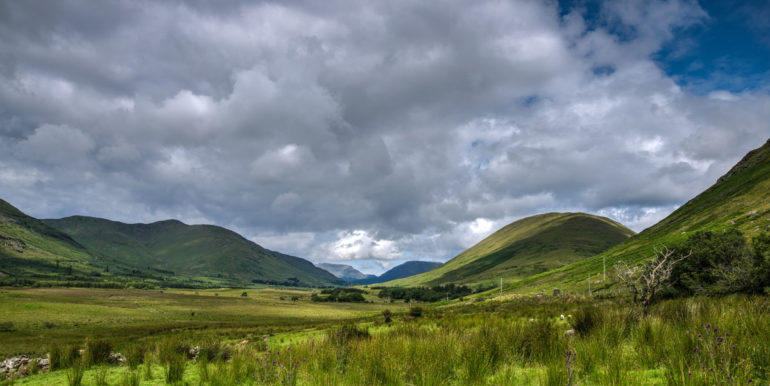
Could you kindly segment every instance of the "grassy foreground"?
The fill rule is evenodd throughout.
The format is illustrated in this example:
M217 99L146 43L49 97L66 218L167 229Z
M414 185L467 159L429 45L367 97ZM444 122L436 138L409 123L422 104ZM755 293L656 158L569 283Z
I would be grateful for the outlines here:
M664 301L654 306L647 317L639 318L631 307L622 301L582 297L520 298L503 302L487 301L466 305L425 309L422 314L396 313L388 324L381 315L376 321L342 324L328 328L325 333L291 341L269 334L245 344L228 344L219 340L176 334L150 344L122 345L131 366L75 366L18 380L15 384L69 384L79 373L84 384L198 384L215 385L248 384L330 385L335 384L365 385L524 384L562 385L570 384L593 385L663 385L768 384L770 374L770 297L734 295L722 298L689 298ZM187 354L189 347L200 346L201 352L194 361Z

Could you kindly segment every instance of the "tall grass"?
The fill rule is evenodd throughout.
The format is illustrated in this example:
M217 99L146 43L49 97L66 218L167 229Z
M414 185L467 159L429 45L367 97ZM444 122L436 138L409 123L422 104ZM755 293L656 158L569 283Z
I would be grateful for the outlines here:
M523 299L500 303L486 303L446 308L428 308L421 318L395 318L389 325L378 320L375 324L347 324L328 329L324 335L289 346L271 338L243 345L230 344L214 339L192 342L172 337L156 344L126 349L132 371L125 371L153 383L152 366L160 364L164 382L216 385L244 384L357 384L378 385L569 384L635 385L640 384L686 385L768 383L770 363L770 301L767 296L751 297L737 295L724 298L695 298L668 300L655 305L643 319L623 301L602 300L595 303L587 299ZM186 365L192 359L190 347L200 346L194 365ZM144 363L131 365L131 357L141 357ZM60 358L68 349L58 348ZM577 330L574 335L565 334L568 329ZM573 315L561 321L560 314ZM76 364L67 373L76 374Z

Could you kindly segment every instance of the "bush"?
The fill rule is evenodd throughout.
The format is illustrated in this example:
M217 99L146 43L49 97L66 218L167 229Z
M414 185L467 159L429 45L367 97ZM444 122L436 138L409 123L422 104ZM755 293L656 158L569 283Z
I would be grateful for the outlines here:
M352 341L364 339L369 339L371 336L368 330L361 328L354 324L347 324L342 327L334 328L327 331L327 339L335 345L337 346L344 345Z
M184 357L180 355L177 355L167 361L165 368L165 379L166 383L171 384L181 381L183 378L184 373L185 361Z
M85 368L80 360L76 360L68 370L67 368L66 375L67 381L69 386L79 386L82 384L82 380L85 372Z
M409 309L409 315L415 318L418 318L422 316L423 312L422 308L418 306L414 306Z
M391 322L392 312L388 309L386 309L382 311L382 314L384 318L384 322L386 323L390 323Z
M143 344L138 343L133 345L129 346L126 351L126 362L128 366L131 370L137 369L139 365L143 362L145 354L147 347Z
M245 291L243 292L242 292L241 296L243 297L247 297L248 295L249 294Z
M736 229L730 229L722 232L700 231L692 235L684 242L675 248L683 254L692 253L689 257L677 265L672 274L671 279L676 289L685 294L713 295L747 291L751 283L752 258L748 244L742 233Z
M107 341L90 338L86 340L85 359L85 365L90 366L105 363L112 351L112 345Z
M603 323L604 315L597 307L591 306L587 307L584 307L575 312L573 318L570 319L569 323L576 333L582 336L588 335L593 330L600 326Z
M4 322L0 323L0 332L12 332L14 329L14 325L13 323L9 321L10 322Z
M74 364L75 362L80 360L80 352L78 346L74 345L64 347L55 344L49 347L50 362L49 363L51 371L68 368Z

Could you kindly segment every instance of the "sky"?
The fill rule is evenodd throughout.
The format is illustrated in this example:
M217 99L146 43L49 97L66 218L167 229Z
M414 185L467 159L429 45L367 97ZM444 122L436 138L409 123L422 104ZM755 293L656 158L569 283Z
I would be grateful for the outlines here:
M610 217L637 231L647 228L713 183L746 153L770 138L770 6L765 2L659 0L599 1L403 1L154 1L0 0L0 197L38 219L85 215L133 223L175 218L188 223L226 226L267 248L321 262L345 263L375 275L406 260L445 261L512 221L543 212L580 211Z

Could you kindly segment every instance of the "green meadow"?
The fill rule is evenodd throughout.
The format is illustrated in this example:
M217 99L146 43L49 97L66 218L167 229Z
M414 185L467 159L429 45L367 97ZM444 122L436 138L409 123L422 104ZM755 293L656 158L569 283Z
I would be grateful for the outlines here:
M118 291L99 293L82 290L70 290L92 300L99 295L102 301L83 309L77 295L27 290L2 292L3 301L10 300L25 321L14 334L3 333L3 340L24 331L45 334L45 327L38 327L34 318L55 313L75 346L85 350L81 356L67 357L67 338L48 346L58 369L16 380L5 380L5 384L161 385L166 384L191 385L271 384L282 385L510 385L666 385L767 384L770 379L770 299L766 296L733 295L720 298L695 297L666 300L655 304L644 318L623 298L604 299L584 296L518 297L503 301L491 299L459 303L426 305L408 310L397 304L336 304L331 307L299 300L293 308L279 298L294 292L262 290L241 300L242 290L198 293L160 293ZM88 326L97 327L120 316L134 316L127 325L159 330L148 338L129 339L113 329L94 329L90 336L127 356L127 364L119 366L95 362L88 350L99 350L93 338L77 342L79 334L87 335ZM185 318L183 308L195 304L221 306L204 314L208 322L196 323ZM48 302L66 294L75 316L68 316ZM131 304L139 301L144 309L157 309L162 314L142 319ZM82 324L74 325L78 315L91 317ZM392 309L389 323L379 310ZM25 299L31 306L26 312L17 299ZM194 358L187 353L197 345L200 353ZM219 324L239 313L231 325ZM177 328L160 330L176 322ZM286 307L285 313L271 306Z
M153 341L171 336L180 335L191 337L214 337L224 340L241 340L273 333L321 328L343 320L365 318L387 309L397 312L407 306L402 303L389 304L374 296L367 296L368 300L376 303L316 303L309 301L311 291L274 289L168 290L137 290L58 288L39 288L35 289L0 289L0 325L11 326L0 331L0 358L18 354L44 354L51 344L81 344L88 336L106 339L116 345L137 341Z

